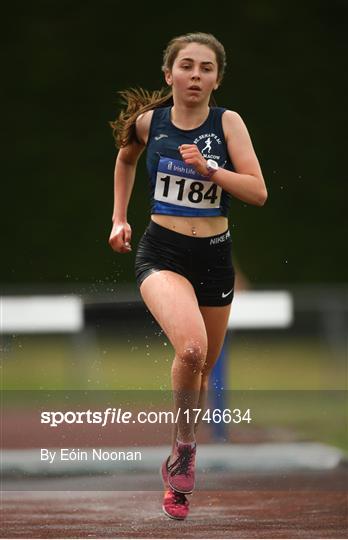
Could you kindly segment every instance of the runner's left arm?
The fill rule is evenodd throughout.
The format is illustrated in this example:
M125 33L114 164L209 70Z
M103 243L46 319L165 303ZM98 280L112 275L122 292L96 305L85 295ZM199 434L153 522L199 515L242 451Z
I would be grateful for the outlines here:
M262 206L267 201L267 191L260 166L256 155L247 129L242 119L237 113L230 111L225 111L222 117L222 122L229 155L234 167L235 172L219 167L210 178L224 190L244 202L258 206ZM197 145L189 144L184 144L179 147L180 153L185 163L192 165L203 176L207 174L207 162L198 149Z

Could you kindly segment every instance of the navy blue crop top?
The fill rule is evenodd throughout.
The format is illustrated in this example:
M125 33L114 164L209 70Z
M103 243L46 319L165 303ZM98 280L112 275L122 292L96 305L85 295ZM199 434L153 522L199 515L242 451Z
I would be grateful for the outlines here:
M200 126L194 129L184 130L177 128L171 121L171 106L167 107L154 109L149 132L146 163L150 181L151 209L151 214L165 214L183 216L228 216L230 204L230 194L212 181L197 173L193 167L184 164L177 146L183 144L196 144L204 158L216 160L220 167L233 171L233 166L229 157L222 126L222 114L226 109L218 107L211 107L206 121Z

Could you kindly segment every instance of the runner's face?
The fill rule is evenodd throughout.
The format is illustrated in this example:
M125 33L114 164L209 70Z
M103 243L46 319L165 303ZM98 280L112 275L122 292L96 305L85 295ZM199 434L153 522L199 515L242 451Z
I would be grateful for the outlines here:
M192 43L180 50L175 60L171 71L166 71L165 75L167 84L172 86L174 100L179 99L192 104L197 103L208 102L211 92L218 87L217 79L218 71L216 56L213 50L206 46L196 43Z

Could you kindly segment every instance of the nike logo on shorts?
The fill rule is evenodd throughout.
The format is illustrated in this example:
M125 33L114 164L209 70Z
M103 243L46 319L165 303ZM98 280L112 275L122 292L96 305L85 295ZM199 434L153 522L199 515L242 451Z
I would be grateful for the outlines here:
M231 294L234 289L233 287L229 292L225 293L223 291L222 296L222 298L225 298Z

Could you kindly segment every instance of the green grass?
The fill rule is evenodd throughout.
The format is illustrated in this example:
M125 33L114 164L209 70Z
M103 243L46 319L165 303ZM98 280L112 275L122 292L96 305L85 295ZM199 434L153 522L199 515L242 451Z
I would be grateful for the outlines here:
M347 363L344 353L339 354L333 351L325 344L314 340L294 340L283 342L266 342L254 340L250 340L243 343L239 343L234 347L231 342L229 365L229 388L259 389L303 389L307 390L336 389L345 389L347 385Z
M79 341L62 337L47 338L18 337L9 342L1 363L2 388L7 389L151 389L171 390L170 371L174 350L165 338L152 344L141 338L135 338L130 342L111 340L107 338L100 338L95 343ZM314 340L260 341L253 339L236 339L230 344L228 359L228 378L226 389L304 389L308 390L345 389L347 382L347 366L344 354L338 356L324 344Z

